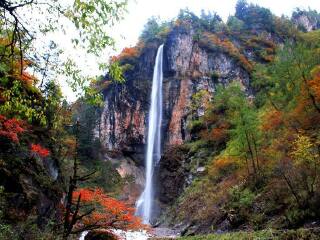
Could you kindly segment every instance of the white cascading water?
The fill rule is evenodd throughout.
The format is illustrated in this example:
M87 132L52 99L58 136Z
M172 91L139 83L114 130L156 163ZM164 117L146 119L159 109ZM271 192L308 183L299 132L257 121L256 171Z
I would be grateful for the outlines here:
M145 188L138 201L137 202L137 215L141 216L145 225L150 223L153 199L153 172L155 164L160 160L161 154L161 132L162 110L162 90L163 72L162 67L163 63L163 44L158 49L154 68L153 77L151 98L151 102L149 114L148 131L147 143L146 162L146 181Z

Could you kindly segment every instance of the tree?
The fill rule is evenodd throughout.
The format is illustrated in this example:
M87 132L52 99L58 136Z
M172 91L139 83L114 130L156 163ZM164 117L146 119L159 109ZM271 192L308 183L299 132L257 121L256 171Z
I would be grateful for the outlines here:
M235 11L235 17L237 17L239 19L243 19L246 13L248 6L248 4L246 0L238 0L236 4Z
M10 119L7 119L5 116L1 115L0 116L0 136L4 137L11 140L12 141L18 143L19 141L18 135L24 132L25 131L23 122L14 118Z
M207 13L203 10L202 9L200 18L199 20L202 28L207 31L213 32L217 30L218 30L219 26L223 24L221 17L215 12L210 12L210 11Z
M87 226L92 226L91 228L111 229L134 230L140 229L144 227L142 223L140 218L134 215L135 209L129 207L124 203L120 201L110 197L106 194L99 188L91 189L85 188L81 188L74 192L74 200L81 199L82 204L89 204L95 207L95 211L90 215L84 217L79 225L83 224ZM74 232L77 232L77 226L75 226ZM82 229L78 231L82 231Z
M244 22L237 18L238 17L233 16L229 16L228 19L227 24L231 31L236 32L241 32L242 29L243 31L244 26Z
M87 226L83 226L81 229L77 229L75 233L74 226L78 224L83 218L93 213L94 208L89 209L84 213L80 213L81 194L78 195L76 200L74 200L74 193L77 188L79 183L87 180L95 173L93 172L84 176L79 176L78 171L79 164L78 161L78 151L79 129L80 124L78 120L75 125L75 146L73 156L73 171L70 177L68 185L68 189L66 198L65 209L63 224L63 239L67 239L70 234L75 234L87 230L95 229L96 228L95 224Z
M147 22L144 26L144 28L139 38L141 42L147 42L153 39L160 38L167 34L167 31L168 33L170 23L168 22L160 22L162 21L158 17L152 16L154 17L149 18Z
M84 49L87 53L100 57L103 53L103 49L114 44L114 40L110 36L105 28L111 26L120 19L125 9L127 1L125 0L118 1L112 0L108 1L100 0L95 1L83 0L75 0L70 2L56 1L45 2L37 0L20 0L16 1L6 0L0 1L1 17L0 30L2 37L3 45L0 49L0 61L2 62L6 58L10 58L14 60L20 59L19 64L21 64L21 74L25 64L23 59L27 59L32 61L32 67L37 73L45 78L49 76L62 74L66 76L74 90L82 90L88 83L90 79L77 67L77 60L67 55L67 61L61 59L62 50L57 44L51 40L47 46L38 47L39 43L36 41L47 39L49 34L75 31L76 33L67 38L76 49ZM105 63L100 65L105 68ZM66 59L66 53L64 53L64 59ZM50 69L54 69L49 75Z
M236 5L236 10L235 17L236 17L244 22L246 27L253 30L260 29L264 29L268 31L273 32L274 30L274 23L273 16L270 10L266 8L261 7L257 5L252 4L248 4L246 0L239 0Z
M225 88L220 86L217 91L213 104L217 107L223 109L226 113L227 118L231 125L229 132L231 137L227 145L227 152L231 155L236 155L245 159L249 174L250 172L250 167L248 161L250 160L254 176L261 170L259 159L259 147L261 135L258 127L259 123L257 115L257 111L253 108L239 84L233 83Z
M73 163L73 171L70 177L68 187L63 224L63 238L66 239L72 234L77 234L87 230L102 229L122 229L126 230L131 229L137 229L143 227L140 218L134 216L135 210L122 202L108 196L99 188L90 189L88 188L80 188L79 185L83 182L89 180L95 173L95 171L82 176L79 175L79 164L78 160L79 142L79 131L80 124L77 120L75 127L75 133L76 137L75 148Z
M288 110L297 106L297 98L305 91L305 95L310 101L315 110L320 113L320 106L317 100L316 93L312 87L312 71L316 66L320 64L320 58L315 49L318 48L311 42L299 42L297 43L287 42L282 49L278 50L274 63L266 68L262 67L256 73L255 82L254 84L262 90L273 104L275 108L282 110Z

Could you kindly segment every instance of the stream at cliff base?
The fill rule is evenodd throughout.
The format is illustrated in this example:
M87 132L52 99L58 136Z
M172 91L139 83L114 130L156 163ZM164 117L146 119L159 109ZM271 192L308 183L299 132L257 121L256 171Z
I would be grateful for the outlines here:
M151 230L151 233L147 233L146 231L130 231L116 230L112 230L113 233L119 237L119 239L124 240L147 240L153 237L157 237L161 238L164 237L173 238L177 238L180 234L176 231L168 228L164 228L158 227L160 228L155 228ZM83 231L79 239L80 240L85 240L85 236L88 234L88 230L84 232Z

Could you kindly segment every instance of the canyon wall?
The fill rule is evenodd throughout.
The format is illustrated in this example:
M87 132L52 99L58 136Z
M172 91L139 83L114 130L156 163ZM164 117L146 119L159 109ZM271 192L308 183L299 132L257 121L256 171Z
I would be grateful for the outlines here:
M165 150L168 146L179 145L191 138L190 133L187 126L191 119L191 108L192 96L196 93L202 90L206 91L210 96L214 95L215 87L217 83L227 84L233 81L240 81L245 89L250 89L249 73L230 55L221 51L214 51L201 47L199 43L194 41L194 30L190 28L177 27L169 33L164 43L164 65L163 100L164 104L162 128L163 136L163 147ZM143 165L143 157L146 140L147 123L151 89L153 68L156 52L160 43L154 42L143 49L134 68L126 73L126 84L112 84L104 92L105 100L105 104L101 118L101 123L99 127L99 136L105 148L109 150L120 151L125 155L131 156L137 164ZM197 111L197 115L203 114L201 107Z

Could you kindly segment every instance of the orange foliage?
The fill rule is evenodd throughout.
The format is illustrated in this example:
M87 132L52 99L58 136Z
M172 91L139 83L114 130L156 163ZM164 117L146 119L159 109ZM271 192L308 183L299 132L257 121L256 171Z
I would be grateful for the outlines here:
M46 157L50 155L50 153L48 149L44 148L39 144L31 144L31 152L36 154L40 156L41 157Z
M223 127L219 128L214 128L211 132L212 138L219 142L225 140L227 136L227 129Z
M311 129L317 126L320 120L320 115L316 112L312 102L309 96L307 95L309 94L305 87L302 87L301 92L297 100L297 104L293 110L288 114L287 113L286 119L291 122L291 125L299 126L300 128L307 129Z
M94 212L84 218L82 224L89 225L94 224L99 226L102 228L111 228L127 230L133 230L138 229L145 228L141 222L139 217L134 216L135 209L128 206L123 202L115 199L108 196L99 188L91 189L86 188L82 188L74 192L73 197L75 201L80 197L81 202L87 204L92 204L96 207Z
M208 40L224 50L233 57L235 57L242 65L246 70L250 72L253 70L253 66L252 65L243 54L241 54L239 50L230 40L226 39L222 39L222 40L214 34L206 32L206 33L203 34L204 38Z
M218 144L223 142L226 141L226 140L228 136L228 131L227 131L229 127L227 124L223 124L223 123L218 126L214 128L209 131L205 130L200 133L201 138L218 143Z
M15 75L15 78L23 82L24 83L26 83L28 85L32 85L36 80L37 82L37 78L34 76L24 71L23 70L22 74L19 74Z
M22 63L20 60L18 61L13 62L13 73L10 75L14 78L28 85L31 85L37 81L37 78L26 71L26 68L30 66L33 63L29 60L22 60Z
M5 116L1 115L0 116L0 136L3 136L9 139L14 142L19 142L18 135L19 134L25 131L24 127L23 129L24 123L20 120L18 120L14 118L10 119L7 119Z
M276 44L272 41L266 39L260 36L253 36L252 38L247 41L247 45L251 46L255 46L253 45L256 44L262 45L268 48L267 52L268 51L272 52L270 53L274 53L274 52L276 48Z
M64 155L69 157L73 157L76 151L76 142L75 138L69 137L68 138L64 139L63 143L64 147L65 145L64 152L65 150Z
M220 174L228 173L230 170L230 172L236 168L238 164L238 160L236 157L230 156L221 156L214 160L209 168L208 172L210 176L217 176Z
M280 126L283 121L282 118L282 114L281 112L274 109L266 112L263 117L262 124L262 130L264 131L268 131L274 129L275 129Z
M112 63L113 62L119 61L126 58L133 58L138 56L140 51L139 52L139 48L142 46L138 47L139 46L135 47L124 48L120 54L116 56L112 56L111 59Z
M320 102L320 66L317 66L312 72L312 79L308 81L308 84L311 90L315 97L317 102Z
M220 169L230 165L234 163L235 161L235 159L229 156L224 156L220 158L215 161L214 162L214 166L216 169Z

